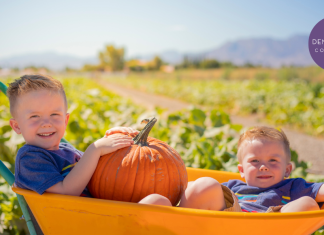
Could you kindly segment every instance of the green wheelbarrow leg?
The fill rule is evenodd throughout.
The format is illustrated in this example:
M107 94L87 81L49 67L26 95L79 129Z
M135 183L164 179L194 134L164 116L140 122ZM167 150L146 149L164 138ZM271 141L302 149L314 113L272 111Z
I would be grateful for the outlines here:
M29 213L27 208L27 204L23 196L17 194L18 201L24 216L25 221L26 221L28 229L31 235L37 235ZM3 177L9 184L11 186L12 186L15 180L14 176L11 171L7 168L1 160L0 161L0 173Z
M29 213L27 208L27 204L23 196L17 194L18 201L19 203L24 216L24 218L27 224L28 229L30 233L30 235L37 235L35 228Z

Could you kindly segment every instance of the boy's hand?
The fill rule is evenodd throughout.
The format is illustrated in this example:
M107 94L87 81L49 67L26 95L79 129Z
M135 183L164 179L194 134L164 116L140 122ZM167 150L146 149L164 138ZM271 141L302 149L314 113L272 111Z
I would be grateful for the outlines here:
M133 144L134 142L132 138L128 136L124 135L120 135L114 134L115 135L110 135L106 137L102 138L98 140L93 143L96 148L100 151L100 156L110 153L122 148L127 147Z
M112 128L106 131L105 135L104 137L106 138L108 136L116 133L131 134L135 135L139 133L139 131L134 129L130 127L116 127Z

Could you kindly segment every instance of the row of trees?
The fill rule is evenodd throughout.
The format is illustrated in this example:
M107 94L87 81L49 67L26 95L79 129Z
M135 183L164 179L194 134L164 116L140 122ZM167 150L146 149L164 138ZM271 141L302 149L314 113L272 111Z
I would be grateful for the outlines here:
M83 68L84 71L120 71L126 68L128 68L133 71L155 70L159 70L164 63L160 57L156 56L151 61L145 62L139 60L133 59L129 61L125 60L125 48L117 48L112 45L107 45L103 51L99 52L98 59L99 57L99 64L95 65L86 64Z
M132 71L149 71L160 70L163 65L165 64L161 58L157 56L155 56L151 61L145 62L135 59L133 59L127 62L127 67Z
M132 71L140 71L161 70L162 66L167 64L159 57L155 56L151 61L145 62L140 60L134 59L127 61L125 59L125 48L117 48L112 45L108 45L98 54L99 60L99 64L95 65L84 65L83 70L86 71L119 71L127 68ZM192 68L201 69L226 68L234 68L238 66L230 62L221 62L214 59L209 59L199 58L193 59L185 56L182 62L174 67L177 69L183 69ZM242 66L238 67L260 67L254 65L250 63L247 63Z
M255 67L259 67L261 66L250 64L252 63L245 63L244 65L240 66L238 66L234 64L231 62L221 62L217 60L213 59L189 59L186 55L182 61L183 62L175 66L178 69L184 69L189 68L204 69L223 68L228 68L245 67L250 68Z

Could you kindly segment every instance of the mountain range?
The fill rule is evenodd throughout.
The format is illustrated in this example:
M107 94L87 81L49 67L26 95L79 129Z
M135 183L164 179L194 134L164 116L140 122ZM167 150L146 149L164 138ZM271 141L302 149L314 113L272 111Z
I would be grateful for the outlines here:
M0 58L0 67L5 68L15 68L13 67L24 68L30 66L42 67L43 66L52 70L62 70L67 67L79 69L85 64L93 64L97 63L97 58L81 58L76 56L70 55L60 54L53 52L45 52L43 53L32 53L14 56L5 58Z
M269 38L255 38L232 41L227 42L216 48L196 53L181 53L175 50L170 50L159 53L155 53L143 55L138 55L131 58L146 60L150 60L157 55L161 57L163 61L172 64L177 64L181 62L185 56L192 60L203 59L215 59L221 61L230 61L238 66L247 63L271 67L279 67L283 65L290 65L303 66L316 65L310 55L308 48L308 35L295 35L283 40ZM66 67L75 68L80 68L85 64L94 64L98 63L98 58L82 58L75 56L60 54L53 52L47 52L43 53L35 53L20 55L4 58L0 58L0 67L7 68L17 67L22 68L29 66L44 66L53 70L61 70Z

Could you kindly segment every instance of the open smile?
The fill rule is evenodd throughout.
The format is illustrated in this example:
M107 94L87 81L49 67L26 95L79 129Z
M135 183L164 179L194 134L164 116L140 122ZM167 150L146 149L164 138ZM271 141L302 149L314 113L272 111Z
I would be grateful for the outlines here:
M51 132L47 133L42 133L36 134L39 136L45 138L49 137L55 134L57 132Z

